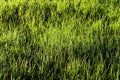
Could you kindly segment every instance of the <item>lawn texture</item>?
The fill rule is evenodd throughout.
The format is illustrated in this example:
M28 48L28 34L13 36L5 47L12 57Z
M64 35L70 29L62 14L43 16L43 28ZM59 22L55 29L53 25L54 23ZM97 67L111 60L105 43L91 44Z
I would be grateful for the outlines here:
M9 0L3 1L5 0L0 0L0 80L119 80L120 78L120 0Z

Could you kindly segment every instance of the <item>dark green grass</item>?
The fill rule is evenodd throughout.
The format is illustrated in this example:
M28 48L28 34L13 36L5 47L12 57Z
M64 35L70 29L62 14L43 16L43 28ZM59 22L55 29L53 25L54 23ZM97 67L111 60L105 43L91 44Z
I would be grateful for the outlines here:
M120 78L120 0L105 0L107 1L101 0L72 0L74 1L66 0L61 1L59 0L48 0L34 1L30 0L30 1L25 0L9 1L11 0L5 1L1 0L0 7L0 80L119 80Z

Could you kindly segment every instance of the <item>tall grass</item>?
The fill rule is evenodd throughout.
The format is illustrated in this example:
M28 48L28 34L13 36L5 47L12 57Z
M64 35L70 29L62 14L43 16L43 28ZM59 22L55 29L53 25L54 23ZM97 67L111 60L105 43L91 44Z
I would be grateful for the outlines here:
M5 0L7 1L0 0L0 40L0 80L119 80L120 78L120 13L120 1L118 0L60 0L28 0L30 1L24 0Z

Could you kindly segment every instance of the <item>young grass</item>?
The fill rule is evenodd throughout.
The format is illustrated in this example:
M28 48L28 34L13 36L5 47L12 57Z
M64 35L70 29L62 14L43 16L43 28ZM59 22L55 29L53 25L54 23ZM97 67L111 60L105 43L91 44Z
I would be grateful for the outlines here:
M0 0L0 40L0 80L80 80L78 79L85 80L119 80L120 78L120 20L120 5L119 7L120 1L118 0L95 0L97 1L91 0L73 0L75 1L67 0L34 0L36 1L30 0L29 1L23 0L8 0L6 1Z

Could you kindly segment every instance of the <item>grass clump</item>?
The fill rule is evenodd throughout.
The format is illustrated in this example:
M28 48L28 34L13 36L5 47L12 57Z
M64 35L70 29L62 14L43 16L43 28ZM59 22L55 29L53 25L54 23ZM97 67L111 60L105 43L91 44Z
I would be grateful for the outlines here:
M120 2L117 0L105 0L107 1L101 0L95 0L97 1L91 0L73 0L75 1L65 0L62 1L58 0L45 0L37 1L39 0L34 1L30 0L29 1L23 0L18 0L17 2L8 0L9 1L5 1L1 0L0 15L0 79L5 80L36 80L40 79L41 80L80 80L78 79L87 80L119 80L120 78L120 24L120 18L119 11L120 13L119 4Z

